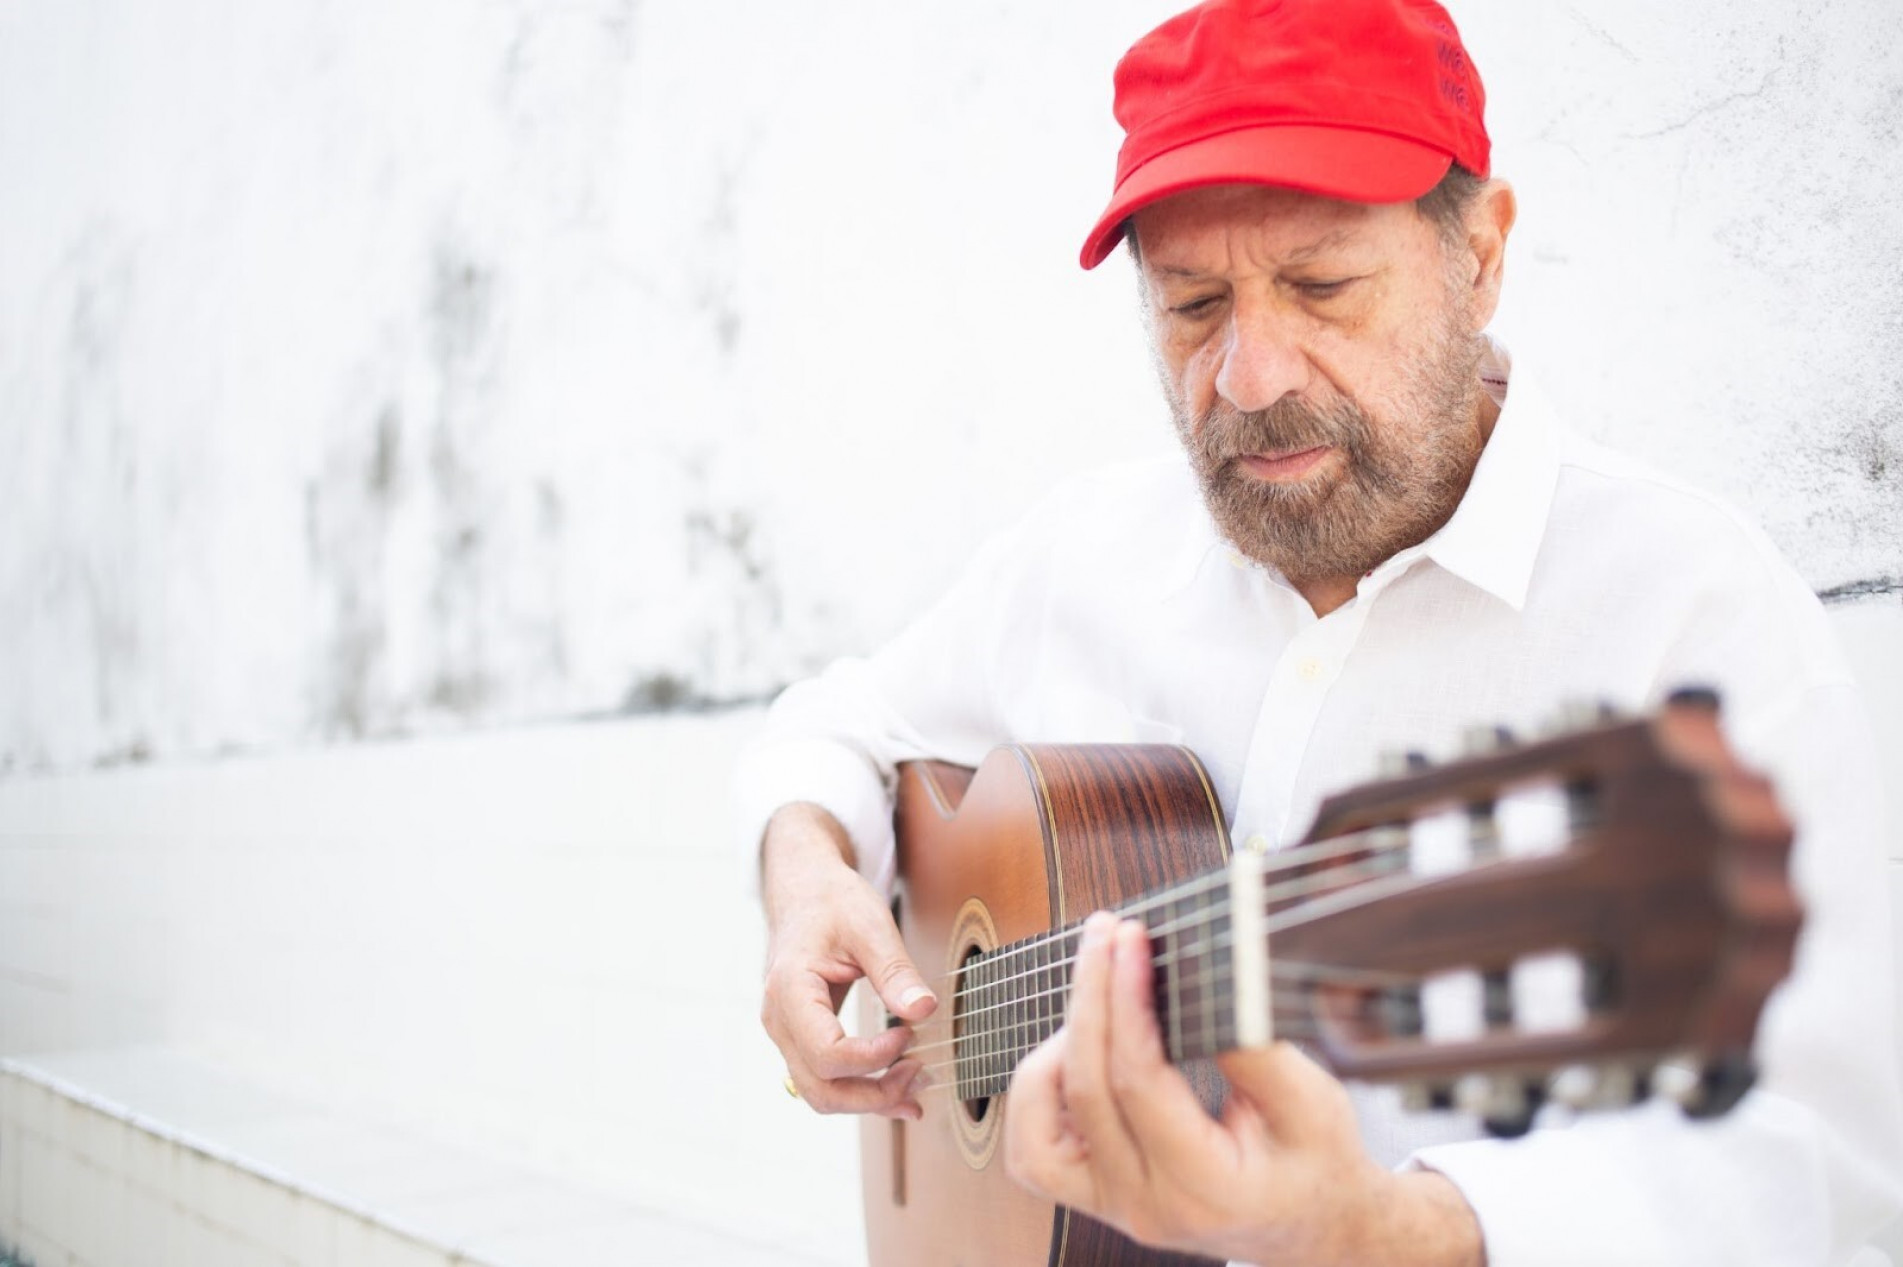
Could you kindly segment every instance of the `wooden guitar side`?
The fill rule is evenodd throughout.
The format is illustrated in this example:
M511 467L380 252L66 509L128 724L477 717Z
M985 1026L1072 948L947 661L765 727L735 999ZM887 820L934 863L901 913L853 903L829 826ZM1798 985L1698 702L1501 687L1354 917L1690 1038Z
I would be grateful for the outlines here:
M955 1020L947 978L972 950L1013 942L1134 899L1169 882L1219 866L1229 855L1223 814L1201 764L1186 749L1160 746L1024 745L995 751L976 772L938 762L901 766L897 813L902 891L897 911L909 953L942 997L938 1014L919 1028L917 1043L930 1065L947 1058ZM870 1260L874 1267L1191 1267L1211 1260L1144 1248L1106 1226L1030 1195L1004 1174L999 1129L1010 1097L996 1097L978 1116L947 1089L925 1094L923 1120L913 1124L869 1117L862 1126L862 1162ZM1216 1104L1220 1083L1211 1066L1186 1067L1208 1104ZM868 1022L886 1023L875 997L862 989ZM935 1074L942 1089L953 1081L948 1067Z

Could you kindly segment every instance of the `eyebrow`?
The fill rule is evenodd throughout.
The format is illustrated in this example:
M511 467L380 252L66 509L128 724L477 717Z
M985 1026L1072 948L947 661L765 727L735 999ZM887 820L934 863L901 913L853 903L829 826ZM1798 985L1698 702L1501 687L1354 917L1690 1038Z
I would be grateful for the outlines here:
M1307 263L1326 252L1350 243L1355 235L1355 226L1338 228L1309 244L1292 251L1284 261L1285 265L1299 265ZM1181 266L1156 264L1155 271L1165 276L1187 279L1197 279L1206 275L1201 271Z

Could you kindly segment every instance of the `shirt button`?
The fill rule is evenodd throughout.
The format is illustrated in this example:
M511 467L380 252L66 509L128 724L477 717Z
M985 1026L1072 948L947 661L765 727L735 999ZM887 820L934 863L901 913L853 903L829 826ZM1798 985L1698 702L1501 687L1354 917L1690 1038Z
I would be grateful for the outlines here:
M1227 555L1232 566L1239 569L1245 569L1249 567L1252 561L1238 550L1231 549Z
M1244 847L1248 852L1258 854L1266 853L1269 848L1269 842L1264 835L1258 833L1250 836L1244 841Z
M1299 676L1306 682L1315 682L1321 679L1325 671L1325 667L1322 661L1316 658L1311 657L1303 659L1298 666Z

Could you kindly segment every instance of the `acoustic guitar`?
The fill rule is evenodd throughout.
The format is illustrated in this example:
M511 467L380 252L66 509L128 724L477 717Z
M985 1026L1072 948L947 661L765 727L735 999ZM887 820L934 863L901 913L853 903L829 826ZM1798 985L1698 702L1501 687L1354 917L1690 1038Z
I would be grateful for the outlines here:
M1710 692L1688 691L1646 719L1594 714L1583 728L1527 744L1493 728L1479 733L1467 758L1437 767L1414 755L1389 763L1386 778L1328 797L1303 842L1277 854L1231 853L1223 811L1200 762L1180 746L1020 745L996 749L977 770L923 761L902 766L896 811L902 884L894 908L909 951L942 1000L912 1045L934 1080L918 1123L867 1118L861 1143L870 1258L875 1267L1180 1266L1207 1260L1143 1248L1106 1226L1030 1195L1006 1177L998 1148L1016 1062L1061 1026L1081 921L1098 909L1143 919L1151 933L1157 1013L1166 1048L1214 1111L1222 1088L1209 1058L1227 1049L1290 1037L1343 1078L1400 1084L1408 1107L1465 1109L1500 1135L1523 1133L1546 1104L1571 1112L1669 1094L1695 1117L1725 1113L1750 1087L1753 1037L1765 998L1789 970L1802 911L1786 874L1792 830L1766 781L1742 769L1724 746ZM861 1023L893 1024L866 990Z

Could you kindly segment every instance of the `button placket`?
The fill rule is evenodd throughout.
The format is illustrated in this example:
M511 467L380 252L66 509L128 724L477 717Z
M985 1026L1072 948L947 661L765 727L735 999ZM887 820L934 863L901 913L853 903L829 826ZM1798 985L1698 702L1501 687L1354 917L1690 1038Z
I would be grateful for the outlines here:
M1363 630L1369 605L1365 598L1304 627L1288 642L1272 674L1260 707L1246 756L1234 820L1247 848L1258 838L1282 848L1290 831L1303 826L1287 822L1293 795L1316 723L1339 671Z

